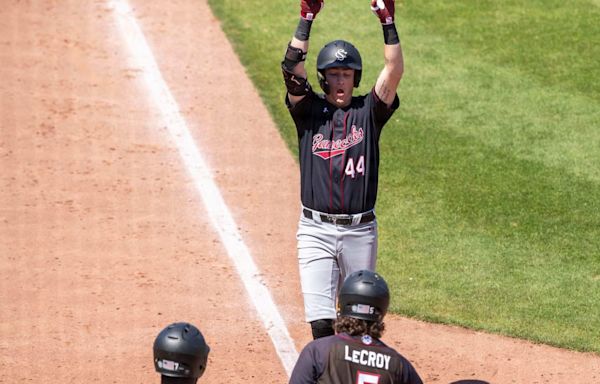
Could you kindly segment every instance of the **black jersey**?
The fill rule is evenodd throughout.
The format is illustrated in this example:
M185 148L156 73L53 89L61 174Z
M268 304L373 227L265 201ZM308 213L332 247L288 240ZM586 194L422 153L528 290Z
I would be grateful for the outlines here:
M334 214L355 214L369 211L374 208L377 194L379 159L379 140L382 129L399 105L399 100L397 94L391 108L378 98L373 89L369 94L352 98L351 104L343 108L338 108L327 101L323 95L318 95L311 91L299 102L293 106L286 100L291 115L296 125L298 136L301 177L301 200L303 205L314 210Z
M289 384L408 384L422 384L422 380L410 362L397 352L379 340L366 336L350 336L344 333L311 341L301 352L290 378Z

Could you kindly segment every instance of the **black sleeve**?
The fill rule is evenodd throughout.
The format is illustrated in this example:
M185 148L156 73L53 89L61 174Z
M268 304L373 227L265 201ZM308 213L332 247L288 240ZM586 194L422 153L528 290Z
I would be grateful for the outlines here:
M286 105L292 116L297 115L310 114L310 107L315 95L311 89L308 94L304 98L294 105L292 106L289 99L289 95L286 93L285 101Z
M403 365L402 376L399 382L405 384L423 384L422 380L411 363L407 360L401 356Z
M301 352L290 377L289 384L316 384L321 373L319 373L317 364L318 362L317 350L314 341L306 345L304 349Z
M305 130L310 128L310 122L312 118L312 109L313 103L315 99L315 93L311 90L306 96L293 106L290 103L289 98L287 94L285 99L286 105L295 124L298 132Z
M369 96L374 116L375 121L380 128L384 126L391 117L400 104L400 101L397 93L391 106L389 106L380 99L376 94L374 87Z

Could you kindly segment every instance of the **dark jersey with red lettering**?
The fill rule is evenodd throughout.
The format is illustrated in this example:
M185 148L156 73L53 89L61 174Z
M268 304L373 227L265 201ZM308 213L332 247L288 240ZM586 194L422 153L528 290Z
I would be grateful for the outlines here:
M350 336L343 333L336 335L322 338L311 341L301 352L290 378L289 384L422 384L422 380L410 362L397 352L379 340L366 336Z
M374 208L377 194L379 159L379 140L382 129L399 105L399 100L397 95L391 107L382 102L372 90L369 94L352 98L351 104L343 108L338 108L327 101L323 95L318 95L311 91L296 105L291 106L287 97L286 102L297 129L301 175L301 200L303 205L314 210L334 214L355 214L369 211Z

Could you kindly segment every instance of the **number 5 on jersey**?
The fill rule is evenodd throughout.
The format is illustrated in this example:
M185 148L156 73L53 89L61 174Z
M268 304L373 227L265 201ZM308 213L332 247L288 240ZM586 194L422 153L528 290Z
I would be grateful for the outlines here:
M356 165L353 158L349 158L347 164L345 168L345 174L351 177L351 178L355 178L359 174L363 176L365 175L364 155L361 155L356 163Z

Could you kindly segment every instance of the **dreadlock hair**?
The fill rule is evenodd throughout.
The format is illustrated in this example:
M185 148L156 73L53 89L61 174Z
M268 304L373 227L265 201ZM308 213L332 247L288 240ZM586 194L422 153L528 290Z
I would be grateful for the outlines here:
M385 325L381 318L377 321L368 321L347 316L339 316L334 323L334 328L337 333L346 333L352 336L357 336L366 334L379 339L383 334L385 329Z

